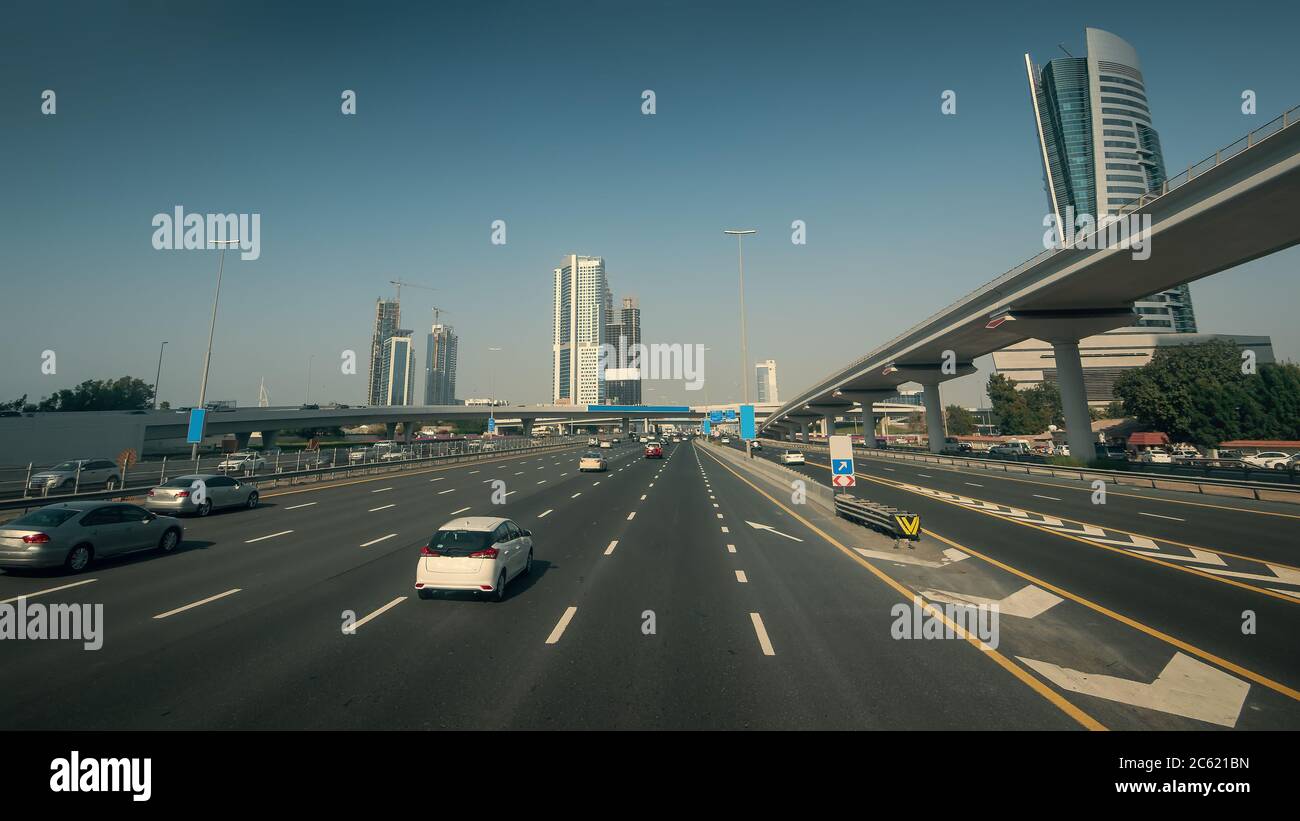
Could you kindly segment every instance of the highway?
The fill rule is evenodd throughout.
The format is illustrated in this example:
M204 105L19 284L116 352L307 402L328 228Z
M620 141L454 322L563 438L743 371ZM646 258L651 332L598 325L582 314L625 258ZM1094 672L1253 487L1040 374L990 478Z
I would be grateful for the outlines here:
M12 729L551 729L1272 729L1300 727L1300 675L1293 645L1300 603L1293 584L1261 581L1263 562L1228 555L1219 577L1172 558L1189 551L1159 541L1159 560L1112 544L1092 543L914 490L912 486L1093 523L1107 539L1121 525L1153 538L1195 534L1202 547L1272 562L1286 558L1300 521L1234 501L1222 510L1115 494L1095 507L1078 491L861 458L858 493L921 512L926 533L920 545L893 550L887 539L798 503L713 443L668 444L663 461L644 459L639 444L617 444L607 473L578 473L583 446L265 493L262 507L185 520L185 541L175 555L145 554L93 566L84 574L0 572L0 601L103 603L104 647L92 652L69 640L7 642L0 725ZM446 592L422 601L412 588L419 549L440 524L460 515L501 515L534 532L534 570L511 584L501 604ZM1026 585L1052 591L1053 605L1032 593L1007 604L997 648L969 640L902 641L891 632L892 609L919 591L961 590L1001 599ZM1208 525L1222 517L1252 524L1233 541L1231 525ZM1256 613L1257 633L1242 635L1242 611ZM810 463L803 476L824 484L827 469ZM493 480L505 481L505 504L492 504ZM1145 509L1186 519L1135 519Z

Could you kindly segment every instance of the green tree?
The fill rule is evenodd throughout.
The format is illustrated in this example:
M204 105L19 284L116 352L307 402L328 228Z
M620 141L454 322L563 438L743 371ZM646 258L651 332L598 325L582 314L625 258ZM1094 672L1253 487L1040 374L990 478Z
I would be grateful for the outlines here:
M956 404L951 404L946 408L947 428L949 435L956 436L971 435L976 431L977 419L972 412Z
M1123 402L1123 411L1144 426L1167 433L1174 441L1184 441L1209 448L1226 440L1242 438L1300 438L1300 367L1293 363L1260 365L1255 373L1243 374L1241 353L1237 345L1227 339L1194 345L1181 345L1158 349L1149 364L1125 373L1116 381L1115 394Z
M71 389L61 389L40 402L38 410L61 412L127 410L147 409L152 406L153 386L135 377L124 376L114 380L88 380Z
M8 402L0 402L0 411L23 411L34 406L29 405L27 401L28 394L24 394L22 397Z

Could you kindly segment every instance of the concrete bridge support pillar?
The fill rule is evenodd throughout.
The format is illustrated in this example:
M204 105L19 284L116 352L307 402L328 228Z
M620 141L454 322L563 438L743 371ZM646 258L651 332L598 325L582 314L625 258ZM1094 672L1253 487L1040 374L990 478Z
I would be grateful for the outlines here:
M933 453L942 453L946 432L943 408L940 391L940 384L938 380L923 382L923 399L926 421L929 449Z
M1071 457L1087 463L1096 458L1095 444L1096 438L1092 433L1079 349L1077 341L1058 340L1052 342L1057 372L1057 380L1062 402L1067 438Z
M394 441L396 437L397 423L385 423L385 440L390 441Z
M269 431L264 430L261 432L262 436L262 445L264 450L275 446L278 438L278 431L274 430Z
M237 450L240 451L244 451L247 449L251 433L249 432L236 432L234 435L236 440Z
M526 438L531 438L535 420L531 419L522 419L523 436Z
M835 431L835 414L826 414L823 419L823 427L825 435L829 438Z
M800 431L800 440L806 443L809 441L808 430L808 426L807 422L800 421L799 425Z

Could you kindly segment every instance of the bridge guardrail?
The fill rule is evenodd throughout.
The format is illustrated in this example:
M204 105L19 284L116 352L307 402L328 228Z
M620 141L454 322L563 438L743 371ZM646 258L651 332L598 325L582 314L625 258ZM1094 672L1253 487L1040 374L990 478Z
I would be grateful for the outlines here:
M846 494L836 494L834 501L837 515L879 531L897 540L919 541L921 537L920 516L914 513Z
M915 453L884 449L862 448L859 452L868 458L888 459L980 469L1090 481L1099 479L1109 483L1232 497L1300 504L1300 489L1274 483L1184 476L1172 474L1123 471L1099 468L1081 468L1002 460ZM792 447L819 452L829 452L826 446L809 443L771 440L785 447Z
M414 468L441 463L452 464L485 460L526 452L542 452L573 447L575 440L543 444L530 444L524 447L487 451L435 455L388 462L371 462L353 465L345 463L318 468L246 476L226 473L244 484L252 484L260 490L265 485L275 487L284 481L294 485L297 479L309 479L326 480L339 473L345 478L361 475L372 475L403 472L403 468ZM25 510L66 502L92 500L128 499L142 496L161 482L153 481L147 484L92 492L0 500L0 511ZM186 470L174 475L186 475Z

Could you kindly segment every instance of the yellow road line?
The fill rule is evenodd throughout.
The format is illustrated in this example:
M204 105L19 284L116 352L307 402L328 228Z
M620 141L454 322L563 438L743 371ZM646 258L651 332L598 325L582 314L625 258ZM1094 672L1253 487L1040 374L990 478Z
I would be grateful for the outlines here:
M945 625L978 649L1004 669L1085 728L1092 730L1107 730L1105 726L1003 655L947 618L943 611L927 603L925 607L931 615L941 620ZM859 555L763 490L706 450L707 454L723 468L798 521L810 530L893 589L909 603L920 597L920 593L910 589L874 566Z

